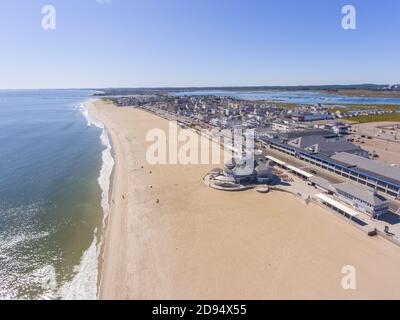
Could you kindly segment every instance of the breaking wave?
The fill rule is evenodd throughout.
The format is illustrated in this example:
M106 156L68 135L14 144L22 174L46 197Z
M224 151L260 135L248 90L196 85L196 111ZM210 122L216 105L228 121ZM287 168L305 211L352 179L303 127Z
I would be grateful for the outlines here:
M98 269L98 263L100 252L98 238L95 230L92 244L83 254L79 265L74 268L75 273L72 280L63 285L59 291L59 296L61 299L70 300L80 299L91 300L97 299ZM111 177L114 166L114 160L112 156L112 147L106 130L103 124L93 117L85 107L83 103L77 107L84 116L88 126L94 126L101 129L100 139L102 144L105 148L102 152L102 165L98 181L102 193L101 198L101 204L103 211L103 228L109 213L109 194L111 181Z

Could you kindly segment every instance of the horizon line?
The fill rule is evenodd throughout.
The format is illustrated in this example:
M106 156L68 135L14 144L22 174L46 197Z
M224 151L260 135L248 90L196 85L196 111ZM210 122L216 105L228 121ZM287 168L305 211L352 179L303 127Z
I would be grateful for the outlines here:
M5 91L7 90L11 91L24 90L102 90L125 89L134 89L139 90L154 89L152 90L160 89L164 90L185 89L223 89L246 88L291 88L332 87L359 87L372 86L377 87L384 86L397 85L397 83L387 83L383 84L375 83L370 83L365 83L339 84L318 84L320 85L312 84L282 85L218 85L214 86L210 85L204 86L137 86L139 87L131 86L118 86L96 87L75 87L41 88L0 88L1 91Z

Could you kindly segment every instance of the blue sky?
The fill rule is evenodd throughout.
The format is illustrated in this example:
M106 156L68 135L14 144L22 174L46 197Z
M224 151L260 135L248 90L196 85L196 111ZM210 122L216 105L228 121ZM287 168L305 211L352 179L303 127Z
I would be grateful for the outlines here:
M331 84L366 83L400 83L400 1L396 0L169 0L28 0L0 0L0 37L2 44L0 52L0 88L59 88L106 87L207 86ZM357 11L357 30L344 30L341 26L341 8L348 3L354 5ZM57 28L53 31L46 31L41 28L42 5L53 4L57 11Z

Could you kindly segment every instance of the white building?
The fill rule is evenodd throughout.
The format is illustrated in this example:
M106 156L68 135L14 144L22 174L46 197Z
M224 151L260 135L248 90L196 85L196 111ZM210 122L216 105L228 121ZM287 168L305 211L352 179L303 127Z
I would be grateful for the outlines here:
M289 132L299 127L294 123L292 122L273 122L272 125L272 129L273 131L284 132Z
M352 183L348 182L333 185L335 191L334 193L336 197L352 206L354 208L358 210L366 213L374 217L378 217L388 212L389 208L389 201L384 197L380 195L374 190L362 187Z

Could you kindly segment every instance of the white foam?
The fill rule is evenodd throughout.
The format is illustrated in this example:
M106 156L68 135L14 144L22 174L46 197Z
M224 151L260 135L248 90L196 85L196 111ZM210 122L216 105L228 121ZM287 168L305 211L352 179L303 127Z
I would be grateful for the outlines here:
M102 159L103 163L98 181L102 191L102 200L101 204L104 212L103 227L105 221L109 214L109 197L110 185L111 177L114 165L114 160L112 156L112 148L109 140L108 135L104 128L101 135L101 140L103 144L106 148L102 153Z
M50 232L38 232L40 233L32 234L25 234L21 233L10 237L0 237L0 252L4 252L4 251L13 249L13 248L22 243L43 238L49 236Z
M37 300L52 300L56 298L55 292L57 284L55 267L51 265L46 265L32 272L30 276L33 280L32 282L40 284L40 285L44 291Z
M102 196L101 205L104 212L104 216L103 223L105 223L109 213L109 194L111 177L114 165L114 160L112 156L112 148L109 137L106 130L104 125L89 113L89 111L85 108L84 104L78 105L78 107L86 119L88 126L95 126L102 129L100 139L102 143L105 148L102 153L102 166L98 180L100 186L102 191Z
M84 116L86 120L87 124L88 127L93 126L95 126L99 128L104 130L105 129L103 124L91 115L88 110L83 103L77 106L77 107L81 112Z
M20 289L22 288L29 289L33 287L41 290L41 294L34 299L40 300L53 300L58 298L56 289L57 285L55 267L51 265L43 265L29 273L15 275L12 269L14 268L18 268L18 263L13 262L9 271L7 269L8 275L4 277L0 277L1 282L0 285L0 300L22 300L31 299L30 295L22 295L17 288L16 283Z
M98 257L96 236L90 247L86 250L81 258L80 264L74 267L75 274L72 280L64 284L60 289L58 294L61 299L66 300L93 300L97 299L97 287L98 267L97 265Z
M28 295L21 295L18 288L23 288L38 287L44 290L43 296L38 297L37 299L44 299L45 295L52 299L56 298L54 289L56 284L55 279L55 270L53 266L49 265L42 266L32 272L26 273L21 273L21 270L25 270L29 267L35 267L39 265L32 253L32 249L29 249L29 244L33 241L41 239L49 236L50 232L42 232L34 233L28 227L18 231L14 234L2 234L0 237L0 264L2 264L0 278L0 300L5 300L28 299ZM30 259L20 261L18 255L14 255L17 251L17 246L23 246L27 244L26 250L26 254Z
M98 263L98 258L100 254L100 249L97 243L96 232L95 232L93 241L90 247L83 254L79 265L74 268L75 274L71 281L63 285L59 291L59 296L63 299L67 300L82 299L88 300L97 298ZM101 143L105 148L102 152L102 165L98 180L102 193L101 200L101 204L103 211L103 228L109 213L109 194L112 171L114 166L114 160L112 156L112 147L104 125L90 114L83 104L78 106L87 121L87 126L95 126L102 129L100 137Z

